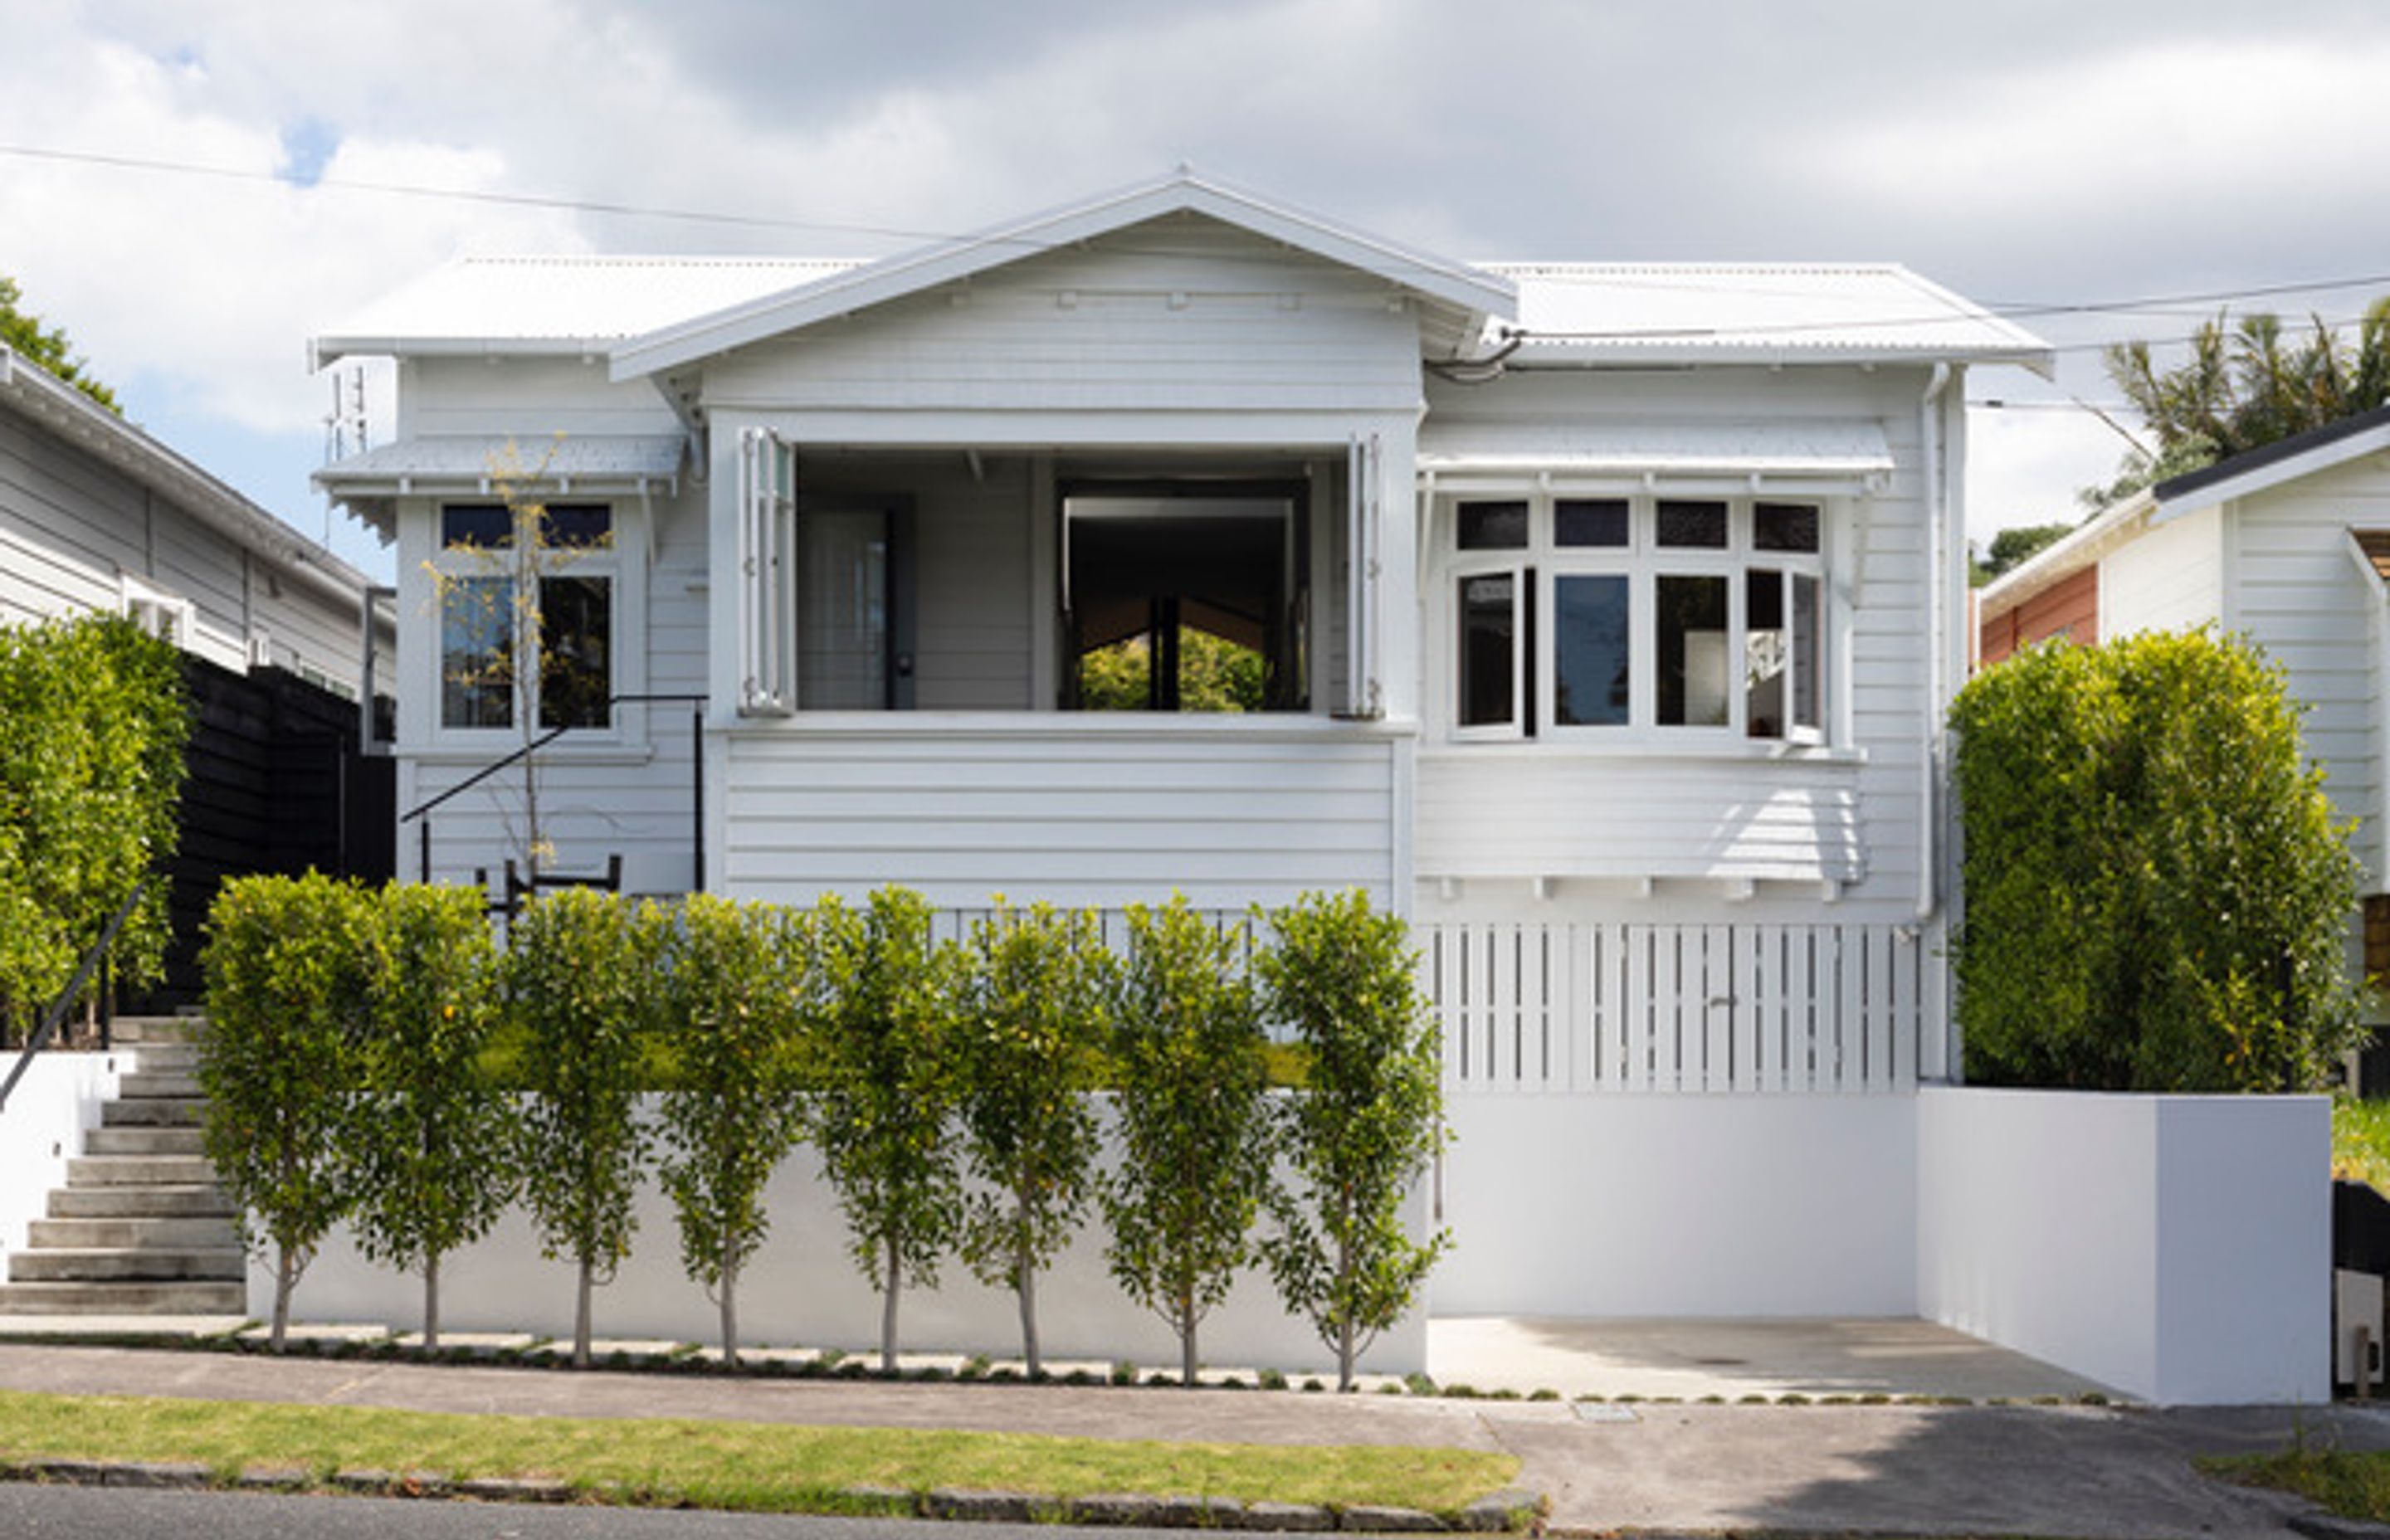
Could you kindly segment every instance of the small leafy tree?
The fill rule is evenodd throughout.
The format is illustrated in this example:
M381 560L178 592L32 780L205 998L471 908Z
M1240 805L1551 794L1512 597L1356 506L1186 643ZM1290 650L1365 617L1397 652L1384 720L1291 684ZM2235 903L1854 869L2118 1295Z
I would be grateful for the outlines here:
M507 1005L520 1053L520 1080L530 1095L521 1113L523 1192L540 1230L544 1255L572 1260L578 1269L572 1363L585 1368L589 1361L593 1289L628 1255L636 1225L633 1201L651 1137L638 1110L661 921L608 892L568 888L533 901L514 921L506 971Z
M94 402L120 415L122 410L110 388L89 376L85 360L76 354L63 327L45 327L38 316L21 309L22 294L19 285L6 275L0 275L0 343L89 397Z
M1365 894L1356 891L1336 895L1309 894L1268 916L1275 942L1256 957L1271 1017L1291 1029L1308 1057L1304 1091L1291 1101L1284 1149L1296 1187L1279 1202L1279 1232L1262 1246L1288 1308L1309 1318L1337 1356L1340 1389L1351 1389L1357 1357L1408 1309L1449 1237L1414 1240L1402 1220L1405 1199L1442 1144L1438 1046L1400 918L1373 912Z
M1133 1300L1166 1321L1180 1339L1183 1387L1197 1384L1200 1323L1227 1295L1240 1270L1254 1259L1253 1233L1269 1187L1273 1155L1265 1033L1251 981L1240 964L1240 938L1207 922L1180 897L1160 911L1137 905L1129 909L1130 948L1117 988L1111 1048L1117 1081L1118 1166L1102 1187L1111 1273Z
M210 1028L202 1040L199 1077L207 1098L204 1146L220 1181L239 1210L246 1246L276 1250L271 1349L284 1351L292 1290L324 1238L352 1208L351 1165L342 1149L366 995L364 938L369 895L353 885L312 873L302 877L256 876L225 882L211 910L203 962Z
M496 960L481 892L469 889L392 884L366 904L366 1031L362 1040L351 1150L356 1165L357 1233L368 1257L423 1274L423 1344L438 1348L440 1264L445 1255L487 1235L512 1194L516 1174L508 1152L513 1123L511 1101L486 1072L482 1061L496 1020Z
M808 1106L808 1128L849 1226L852 1255L882 1299L881 1368L895 1370L900 1293L906 1280L934 1287L939 1261L954 1237L959 1218L959 1180L946 1124L955 1102L949 1050L954 965L951 948L932 944L930 906L918 893L886 887L859 910L826 894L811 923L819 989L811 996L806 1035L817 1088Z
M681 908L665 944L665 1023L677 1046L677 1074L662 1100L662 1186L676 1208L684 1264L719 1304L725 1366L736 1369L739 1359L736 1291L739 1272L767 1234L764 1192L800 1133L797 1024L805 979L803 922L780 910L740 906L712 894L692 894Z
M1042 904L1020 912L997 898L995 912L973 926L960 997L955 1059L962 1072L961 1125L968 1167L983 1186L966 1203L961 1232L961 1254L983 1282L1012 1289L1018 1300L1027 1372L1034 1378L1043 1367L1036 1308L1036 1277L1069 1243L1081 1224L1090 1198L1099 1136L1093 1101L1103 1027L1102 946L1092 914L1060 912Z
M2247 645L2213 636L2150 633L2094 648L2047 646L2020 654L1972 680L1952 709L1967 905L1955 970L1970 1078L1999 1084L2159 1091L2287 1090L2315 1086L2359 1030L2344 956L2357 872L2315 768L2307 765L2281 673Z
M55 999L118 906L175 848L189 719L179 653L125 618L88 616L0 629L0 1013L20 1019ZM169 931L166 884L156 881L120 933L110 958L121 982L136 987L158 977Z

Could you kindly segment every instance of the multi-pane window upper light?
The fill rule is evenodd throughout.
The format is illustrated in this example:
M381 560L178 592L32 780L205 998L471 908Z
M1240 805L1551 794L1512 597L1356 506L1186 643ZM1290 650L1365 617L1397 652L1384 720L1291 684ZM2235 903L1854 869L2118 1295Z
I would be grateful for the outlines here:
M1816 741L1823 735L1823 509L1817 503L1711 498L1565 496L1460 499L1451 506L1450 590L1456 609L1455 727L1467 737L1536 737L1541 729L1598 738L1643 730Z

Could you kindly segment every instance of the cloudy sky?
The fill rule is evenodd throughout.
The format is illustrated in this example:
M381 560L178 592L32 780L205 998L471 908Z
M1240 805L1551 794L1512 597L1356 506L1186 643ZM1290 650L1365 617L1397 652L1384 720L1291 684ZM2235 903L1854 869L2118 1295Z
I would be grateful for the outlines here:
M0 266L119 389L135 420L371 571L390 562L306 487L323 456L328 384L305 370L304 339L453 253L505 250L880 252L1158 173L1180 161L1359 226L1476 259L1897 259L1985 303L2012 308L2064 351L2057 388L2010 369L1975 372L1972 454L1972 530L2074 517L2073 490L2111 471L2123 442L2068 399L2113 403L2096 345L2117 337L2180 338L2226 294L2307 285L2253 303L2341 322L2390 287L2390 118L2378 109L2390 68L2390 7L2372 0L1985 0L1965 6L1892 0L386 0L374 6L287 0L0 0Z

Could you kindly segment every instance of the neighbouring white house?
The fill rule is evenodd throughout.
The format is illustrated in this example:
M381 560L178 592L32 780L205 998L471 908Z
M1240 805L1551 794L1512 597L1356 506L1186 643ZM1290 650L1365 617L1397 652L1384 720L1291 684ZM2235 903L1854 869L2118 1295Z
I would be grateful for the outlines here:
M2049 363L2031 334L1895 264L1469 263L1422 251L1185 173L873 262L585 256L460 259L314 340L315 360L395 359L397 435L316 480L398 547L400 806L445 799L403 831L401 868L456 880L521 853L513 776L464 784L538 733L552 866L585 874L621 857L626 888L786 900L903 882L957 910L1004 895L1114 909L1178 893L1223 909L1356 886L1413 920L1443 1026L1454 1146L1432 1198L1458 1243L1433 1283L1436 1314L1935 1315L2125 1382L2155 1327L2125 1309L2064 1341L2002 1314L2045 1269L1936 1213L1945 1195L2000 1166L2007 1123L1960 1125L1926 1091L1957 1076L1942 951L1953 902L1942 720L1969 661L1961 504L1967 368ZM509 539L501 473L526 473L548 512L540 677L508 689L504 670L529 666L495 545ZM2159 1290L2149 1245L2117 1266ZM2244 1352L2279 1363L2284 1339L2255 1329ZM2142 1244L2093 1216L2098 1245Z
M2019 648L2062 635L2088 644L2147 631L2209 627L2248 638L2284 670L2287 691L2306 709L2303 730L2308 754L2322 768L2335 813L2356 828L2350 847L2364 867L2362 935L2353 927L2351 963L2369 976L2390 975L2390 407L2362 414L2164 481L2117 504L1985 588L1978 595L1978 656L1988 666ZM2380 1020L2384 1001L2369 991L2368 1007Z

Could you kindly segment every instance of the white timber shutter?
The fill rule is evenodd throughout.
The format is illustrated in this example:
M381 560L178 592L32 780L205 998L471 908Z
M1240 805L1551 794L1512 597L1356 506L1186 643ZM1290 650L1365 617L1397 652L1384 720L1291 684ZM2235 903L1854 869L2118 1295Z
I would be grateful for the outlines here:
M740 434L739 588L741 680L738 707L741 715L785 715L794 712L794 587L787 558L793 546L794 449L766 430L748 429Z
M1345 712L1348 717L1374 720L1382 716L1384 708L1380 660L1381 630L1381 588L1383 524L1381 442L1377 435L1356 435L1348 444L1345 625Z

